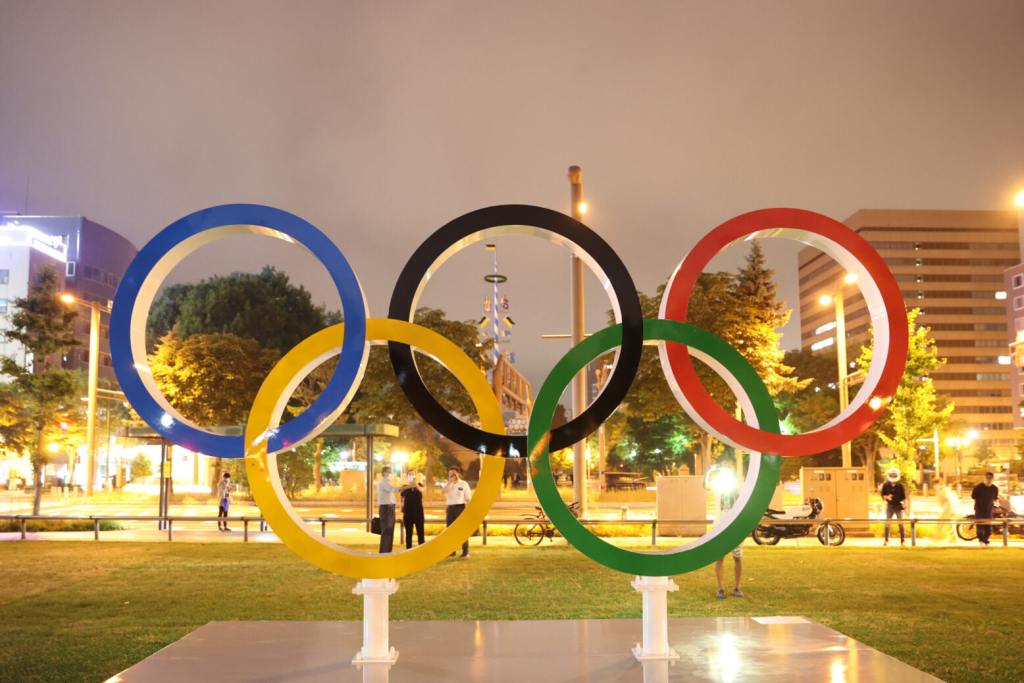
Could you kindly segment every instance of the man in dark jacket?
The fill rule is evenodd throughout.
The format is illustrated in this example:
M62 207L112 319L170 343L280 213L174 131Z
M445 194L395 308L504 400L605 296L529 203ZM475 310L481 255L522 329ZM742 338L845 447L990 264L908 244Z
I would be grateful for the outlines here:
M890 524L888 520L894 517L901 521L905 507L906 495L904 487L900 481L900 470L894 467L888 470L887 479L882 488L881 495L886 502L886 521L884 529L884 545L888 545L890 532ZM905 545L905 533L904 526L900 522L899 529L901 545Z
M992 519L994 504L998 497L998 487L993 484L994 476L992 472L987 472L984 482L977 484L972 491L972 498L974 502L975 519ZM988 524L976 524L977 538L981 544L988 546L992 527Z
M423 486L419 482L415 470L408 473L407 485L403 487L400 493L401 499L406 548L412 548L413 529L417 531L418 545L422 545L424 541L424 532L425 516L423 504Z

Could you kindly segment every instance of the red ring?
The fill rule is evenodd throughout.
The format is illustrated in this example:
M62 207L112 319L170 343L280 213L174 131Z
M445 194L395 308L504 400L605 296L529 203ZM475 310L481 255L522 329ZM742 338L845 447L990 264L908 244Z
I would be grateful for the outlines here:
M785 456L804 456L817 454L833 449L863 433L880 415L898 387L906 364L908 341L908 328L905 308L898 284L878 252L862 237L838 221L817 213L799 209L776 208L753 211L730 219L707 234L684 259L668 283L661 317L685 322L690 297L697 279L714 256L740 238L765 230L785 228L812 233L827 239L846 250L861 263L877 286L882 299L889 328L887 354L879 379L870 396L882 398L882 405L872 409L867 400L840 421L826 428L795 435L772 434L755 428L737 420L714 401L698 377L686 346L667 342L664 348L672 374L668 382L674 383L709 429L725 441L743 448Z

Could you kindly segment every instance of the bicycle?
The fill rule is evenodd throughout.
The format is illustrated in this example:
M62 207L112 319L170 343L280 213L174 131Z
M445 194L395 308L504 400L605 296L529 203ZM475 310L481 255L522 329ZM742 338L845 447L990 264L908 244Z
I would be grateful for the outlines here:
M535 506L536 514L527 516L530 521L516 524L513 535L517 543L524 546L539 545L545 538L554 539L555 529L540 506ZM579 503L572 503L568 508L575 518L579 516Z

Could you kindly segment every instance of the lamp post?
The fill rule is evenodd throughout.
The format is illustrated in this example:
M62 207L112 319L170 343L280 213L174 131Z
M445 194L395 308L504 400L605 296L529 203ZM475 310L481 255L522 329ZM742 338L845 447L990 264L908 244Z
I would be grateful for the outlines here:
M94 493L96 461L96 430L99 351L100 313L110 313L110 307L101 305L95 302L79 299L69 293L65 293L60 296L62 302L69 305L77 304L87 307L90 313L89 359L88 372L86 450L87 454L87 472L86 495L91 497Z
M571 339L574 347L585 339L584 282L584 262L574 253L571 257L570 291L571 295ZM573 443L573 477L574 497L579 506L579 517L585 519L587 515L587 466L584 440ZM571 193L571 216L580 222L589 207L584 199L581 167L574 165L569 167L568 174ZM578 417L586 409L586 396L587 375L585 369L574 377L572 383L571 399L572 419Z
M844 412L848 406L848 374L845 317L844 296L844 286L856 283L856 276L852 273L847 273L837 284L834 294L824 294L819 299L819 303L824 306L834 304L835 320L835 331L838 379L839 412ZM847 468L852 466L851 442L847 441L841 444L842 460L842 467Z
M969 446L978 436L978 432L973 429L962 435L947 437L946 444L948 447L955 448L957 469L957 487L958 497L962 495L962 449Z

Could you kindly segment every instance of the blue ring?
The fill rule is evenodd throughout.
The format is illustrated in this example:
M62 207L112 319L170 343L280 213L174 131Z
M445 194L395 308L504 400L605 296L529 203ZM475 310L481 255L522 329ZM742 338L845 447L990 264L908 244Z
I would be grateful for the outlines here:
M113 368L126 398L143 420L167 440L195 452L217 457L239 458L244 456L244 437L213 434L193 427L169 416L163 407L156 401L140 378L131 349L131 320L141 287L152 270L165 254L184 241L204 231L227 225L253 225L265 227L281 233L301 244L322 262L339 292L345 325L345 332L337 367L327 385L310 407L275 431L270 437L268 446L271 451L284 450L299 442L340 406L361 376L366 354L366 308L362 290L355 273L337 246L315 226L293 214L273 207L253 204L226 204L197 211L170 224L145 245L129 266L116 292L110 320L110 349Z

